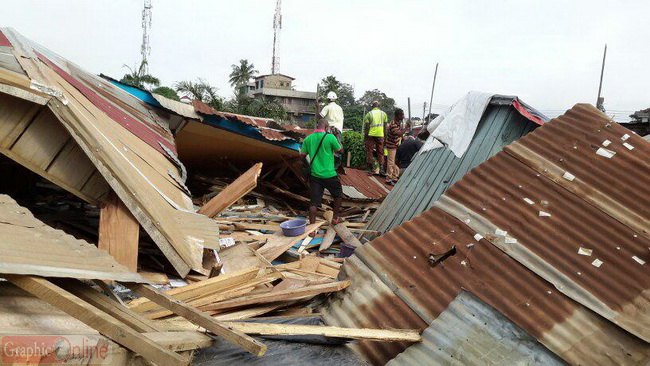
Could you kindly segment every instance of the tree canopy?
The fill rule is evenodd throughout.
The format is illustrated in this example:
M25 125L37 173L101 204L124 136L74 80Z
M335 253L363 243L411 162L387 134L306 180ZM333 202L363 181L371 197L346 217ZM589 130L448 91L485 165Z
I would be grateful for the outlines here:
M160 84L160 80L152 75L145 73L146 66L148 64L146 60L143 60L139 66L135 66L132 68L125 64L122 66L129 69L130 73L125 74L119 82L136 87L142 89L149 90L153 87L158 87Z
M319 101L326 102L326 96L328 92L333 91L337 94L337 101L340 106L344 109L355 104L354 89L351 84L341 82L337 80L335 76L331 75L322 79L319 84L318 93L319 91L318 97Z
M176 91L191 98L207 104L211 107L218 110L223 110L224 102L222 98L217 94L218 88L211 86L208 82L201 78L199 78L196 82L190 81L180 81L175 84Z
M243 92L244 88L250 80L252 78L258 73L253 64L246 59L241 59L238 66L235 64L231 65L232 70L229 76L230 77L229 81L231 85L235 90L235 94L239 94Z
M180 99L178 95L175 90L169 87L165 86L160 86L150 91L153 93L158 94L173 100L179 101Z

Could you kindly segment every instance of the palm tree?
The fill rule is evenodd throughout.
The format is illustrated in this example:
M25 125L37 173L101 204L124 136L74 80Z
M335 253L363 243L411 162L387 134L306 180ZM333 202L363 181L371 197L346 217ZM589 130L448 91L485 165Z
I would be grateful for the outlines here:
M147 60L143 60L139 67L132 68L125 64L122 66L129 69L130 73L124 75L120 81L120 82L142 89L148 90L152 87L158 87L160 84L160 80L152 75L145 73L145 69L147 64Z
M193 99L203 102L218 110L223 110L223 99L217 94L218 88L211 86L208 82L203 79L199 78L197 82L189 81L180 81L175 84L175 88L177 92L182 93Z
M235 88L237 94L243 93L244 88L252 77L256 74L258 74L258 70L255 70L254 64L250 63L247 59L241 59L239 65L233 64L232 66L231 64L232 70L229 81L232 87Z

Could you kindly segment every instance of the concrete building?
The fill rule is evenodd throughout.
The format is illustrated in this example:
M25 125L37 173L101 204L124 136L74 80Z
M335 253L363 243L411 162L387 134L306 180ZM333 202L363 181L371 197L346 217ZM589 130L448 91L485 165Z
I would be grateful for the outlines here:
M255 77L254 89L248 93L253 98L259 99L274 98L278 100L290 114L293 120L305 122L309 120L315 116L315 105L317 97L317 92L300 91L294 90L292 84L294 78L283 74L271 74Z

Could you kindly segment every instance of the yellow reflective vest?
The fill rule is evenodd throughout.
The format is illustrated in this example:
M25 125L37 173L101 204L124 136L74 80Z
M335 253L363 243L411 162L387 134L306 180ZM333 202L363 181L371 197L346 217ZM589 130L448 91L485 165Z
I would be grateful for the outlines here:
M378 108L374 108L369 112L367 113L364 119L364 123L368 124L368 136L375 137L384 137L384 127L388 120L387 114Z

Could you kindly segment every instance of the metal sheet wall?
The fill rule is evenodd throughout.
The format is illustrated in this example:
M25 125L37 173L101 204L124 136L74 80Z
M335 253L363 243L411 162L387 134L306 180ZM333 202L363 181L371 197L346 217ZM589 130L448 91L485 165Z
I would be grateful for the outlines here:
M491 104L487 109L480 122L472 142L463 157L457 158L449 149L443 148L430 151L417 156L375 214L368 225L368 229L385 232L416 216L430 207L443 194L445 190L457 181L461 179L463 175L501 150L506 146L539 126L525 118L509 105L497 105Z

